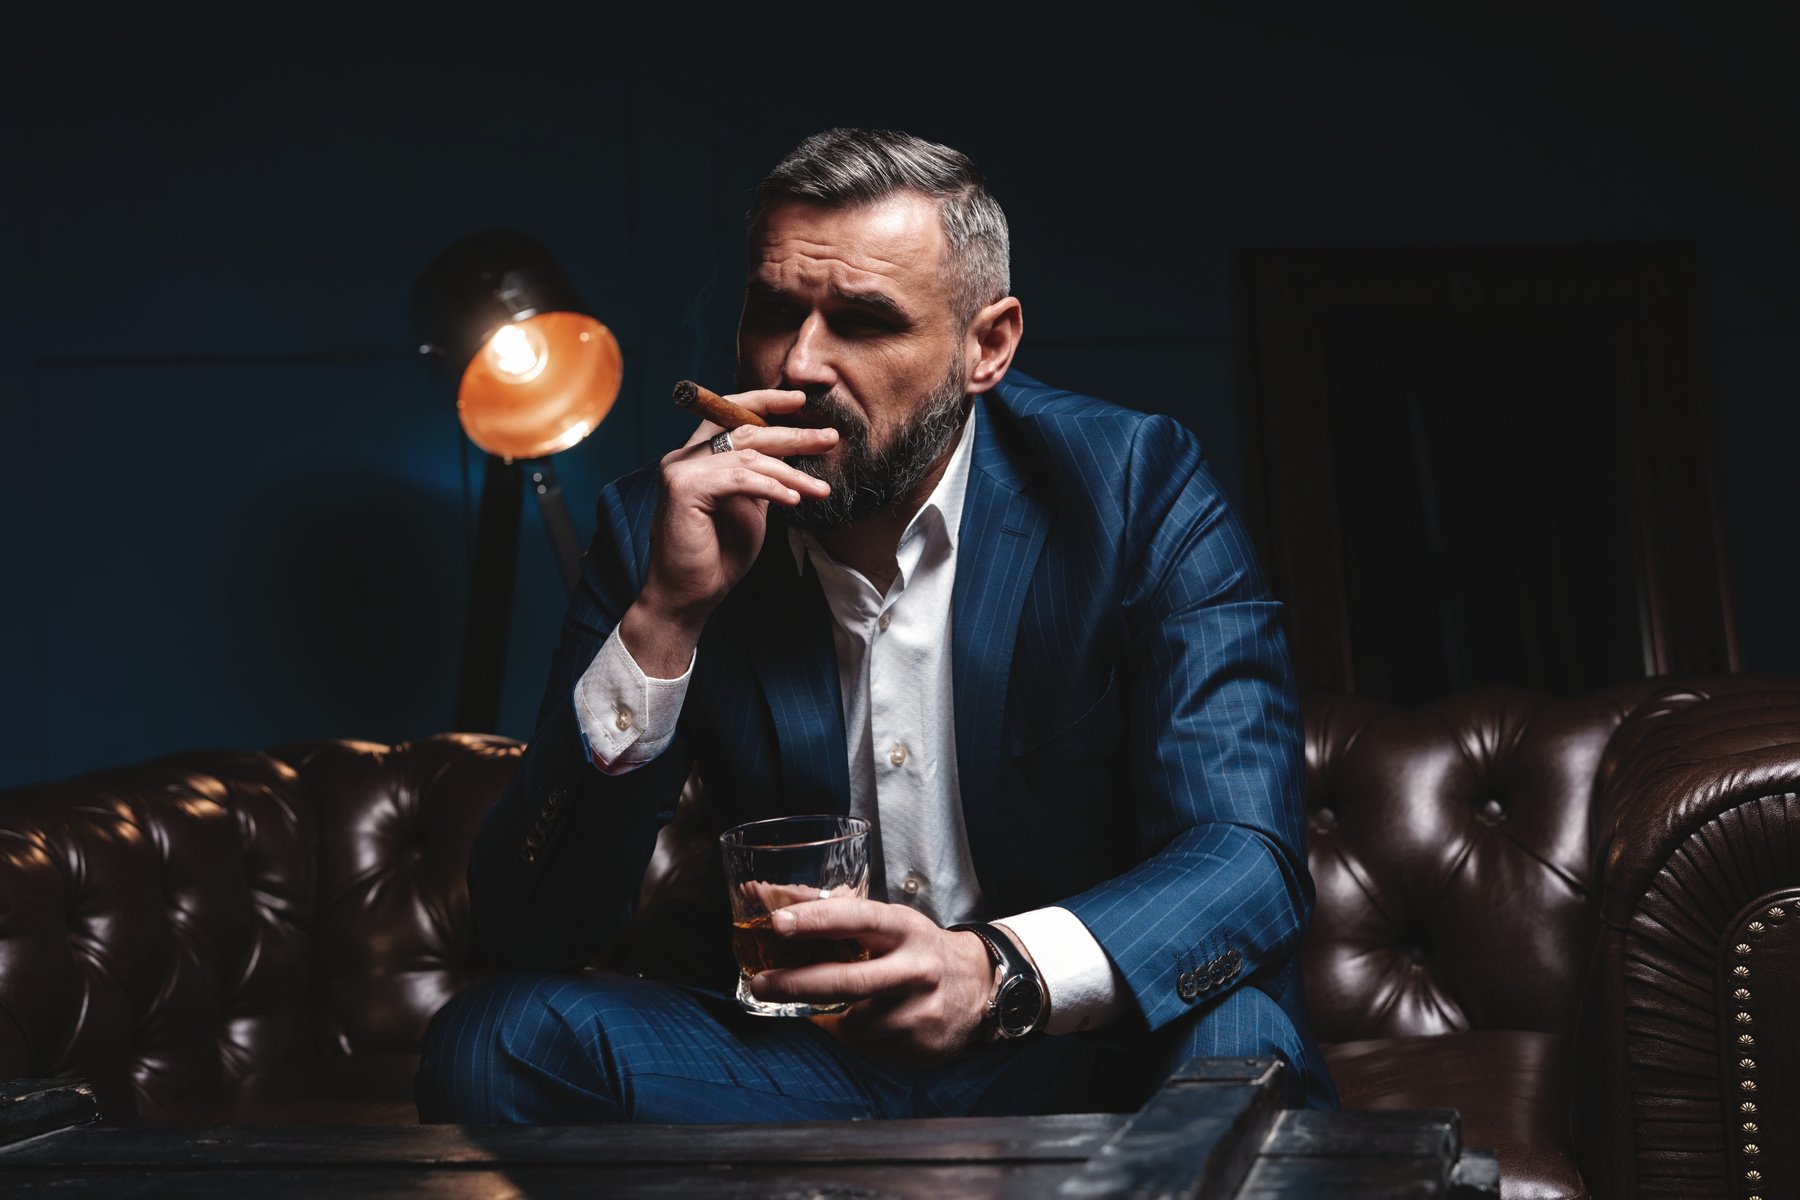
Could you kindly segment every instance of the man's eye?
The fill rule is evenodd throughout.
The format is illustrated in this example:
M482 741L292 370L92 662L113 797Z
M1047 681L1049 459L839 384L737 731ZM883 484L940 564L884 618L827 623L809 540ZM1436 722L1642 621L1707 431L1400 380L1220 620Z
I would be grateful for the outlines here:
M870 313L855 311L833 317L832 324L847 332L862 334L882 333L891 331L894 327L888 320Z
M750 307L752 318L769 323L799 324L804 318L804 310L794 304L771 300L753 303Z

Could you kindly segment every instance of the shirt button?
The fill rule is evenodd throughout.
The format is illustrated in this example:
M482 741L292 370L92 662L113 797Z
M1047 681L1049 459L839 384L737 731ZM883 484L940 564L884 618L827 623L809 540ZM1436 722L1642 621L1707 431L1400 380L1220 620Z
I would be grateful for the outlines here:
M892 616L891 611L884 611L880 616L877 623L880 630L885 631L890 627Z
M892 766L899 767L905 763L908 753L906 747L902 744L896 743L891 749L888 757Z
M633 712L626 706L621 704L616 707L616 727L621 731L627 731L631 726Z
M904 881L902 887L906 895L911 896L916 896L919 892L921 888L921 882L916 874L909 874Z

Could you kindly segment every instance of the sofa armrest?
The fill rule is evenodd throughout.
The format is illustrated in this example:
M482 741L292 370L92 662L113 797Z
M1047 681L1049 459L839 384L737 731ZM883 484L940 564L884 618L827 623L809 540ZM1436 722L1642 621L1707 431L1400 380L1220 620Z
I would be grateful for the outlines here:
M1786 1194L1800 1177L1800 1148L1772 1131L1768 1115L1800 1104L1800 890L1800 679L1737 676L1670 683L1637 707L1613 737L1596 782L1596 875L1600 930L1582 1012L1576 1109L1584 1175L1597 1196Z

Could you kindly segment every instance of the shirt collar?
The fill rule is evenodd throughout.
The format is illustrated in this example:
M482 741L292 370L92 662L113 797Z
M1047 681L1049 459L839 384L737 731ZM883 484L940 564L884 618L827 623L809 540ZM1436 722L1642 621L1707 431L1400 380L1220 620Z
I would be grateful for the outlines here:
M944 473L925 502L909 523L900 540L903 547L932 522L940 521L950 550L955 551L960 531L960 523L972 461L973 430L981 405L971 403L956 445ZM797 573L803 573L808 552L815 551L823 558L830 558L809 531L789 526L788 537Z

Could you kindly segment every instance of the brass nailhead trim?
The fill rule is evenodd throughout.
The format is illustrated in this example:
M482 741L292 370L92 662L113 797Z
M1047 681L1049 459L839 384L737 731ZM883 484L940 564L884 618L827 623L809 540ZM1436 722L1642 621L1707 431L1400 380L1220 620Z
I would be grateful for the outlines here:
M1756 1166L1762 1153L1759 1137L1758 1106L1753 1099L1758 1090L1757 1080L1751 1076L1757 1071L1757 1059L1742 1051L1737 1063L1739 1095L1743 1098L1738 1107L1742 1117L1740 1127L1743 1140L1738 1143L1738 1166L1743 1169L1742 1179L1747 1183L1745 1200L1764 1200L1761 1193L1762 1173ZM1746 962L1740 961L1731 966L1730 977L1735 981L1731 996L1737 1006L1733 1011L1733 1019L1740 1029L1736 1041L1745 1050L1756 1045L1756 1040L1746 1027L1754 1024L1751 989L1747 985L1752 972ZM1751 919L1743 927L1747 939L1733 944L1733 951L1740 960L1748 959L1757 940L1770 929L1763 919ZM1773 922L1784 922L1789 910L1780 903L1766 906L1762 917Z

